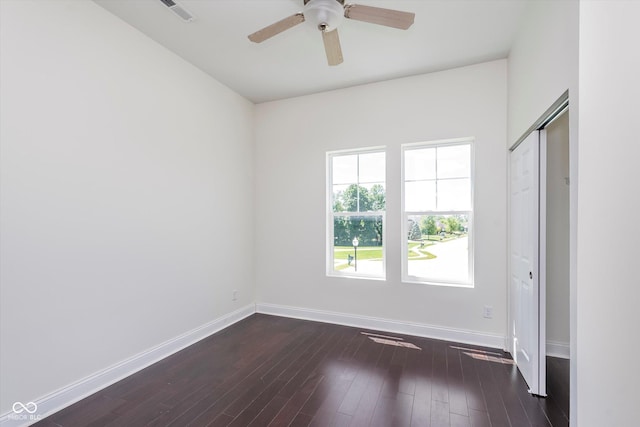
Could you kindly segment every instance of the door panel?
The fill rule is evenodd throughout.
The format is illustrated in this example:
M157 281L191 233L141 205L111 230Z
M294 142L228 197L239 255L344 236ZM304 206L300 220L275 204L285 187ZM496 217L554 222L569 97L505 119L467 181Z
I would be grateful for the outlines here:
M544 394L544 384L540 385L541 360L540 353L544 354L544 345L540 339L540 305L538 272L539 236L539 132L535 131L528 137L511 153L510 212L510 281L511 287L510 292L511 324L509 329L511 336L511 352L518 367L533 394Z

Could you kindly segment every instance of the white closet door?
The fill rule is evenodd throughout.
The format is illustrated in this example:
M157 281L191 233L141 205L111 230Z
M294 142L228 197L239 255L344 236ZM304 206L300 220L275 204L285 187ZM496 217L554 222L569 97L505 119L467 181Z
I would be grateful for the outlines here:
M511 153L510 219L510 321L509 330L512 348L511 353L532 394L545 395L545 353L544 332L540 326L540 313L544 313L545 305L540 296L539 259L539 132L535 131L530 135Z

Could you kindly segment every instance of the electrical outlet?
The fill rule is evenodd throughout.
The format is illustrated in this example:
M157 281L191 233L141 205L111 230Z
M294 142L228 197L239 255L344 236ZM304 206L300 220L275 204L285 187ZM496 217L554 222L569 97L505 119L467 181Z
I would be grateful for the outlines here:
M232 296L232 300L235 301L237 300L238 296L238 290L233 290Z
M483 317L488 319L492 319L493 317L493 307L491 306L485 305L484 308L483 313Z

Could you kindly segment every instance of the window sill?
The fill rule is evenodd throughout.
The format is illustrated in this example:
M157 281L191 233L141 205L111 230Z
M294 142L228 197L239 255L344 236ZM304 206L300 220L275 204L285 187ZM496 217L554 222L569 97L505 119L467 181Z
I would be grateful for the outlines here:
M347 273L343 274L339 273L335 273L331 272L333 273L327 273L327 277L335 278L358 279L362 280L362 279L366 280L383 281L387 281L386 276L375 276L356 274L351 274Z
M402 279L402 283L424 285L445 287L466 288L472 289L475 288L474 283L454 282L443 282L431 281L413 277L405 277Z

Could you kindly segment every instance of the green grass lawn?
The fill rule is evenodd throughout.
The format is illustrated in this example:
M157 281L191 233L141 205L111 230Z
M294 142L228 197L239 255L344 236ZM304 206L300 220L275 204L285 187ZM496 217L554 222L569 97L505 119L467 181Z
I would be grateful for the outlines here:
M424 260L436 258L436 256L427 251L428 246L433 245L433 243L425 242L422 248L420 242L408 242L408 255L410 260ZM381 246L374 246L368 247L364 246L357 249L357 256L358 260L382 260L383 251ZM335 267L336 270L340 270L348 267L347 261L349 255L354 256L354 248L351 246L336 246L334 249L334 260L342 260L346 262Z
M357 248L357 256L358 260L382 260L383 252L381 246L370 246L372 247L362 246ZM346 268L349 266L348 261L348 255L354 256L354 250L353 246L336 246L334 249L334 261L339 260L344 262L334 267L335 270L341 270Z
M416 241L408 241L408 256L409 260L426 260L436 258L436 256L428 251L428 247L435 244L434 241L439 242L444 242L466 236L466 234L447 234L442 237L439 235L427 236L423 236L422 242ZM357 254L358 260L367 260L382 261L383 249L379 246L362 246L357 248ZM336 246L334 249L334 260L343 262L334 267L336 271L348 268L348 255L354 256L354 248L351 246Z
M358 247L357 252L357 256L359 260L382 259L382 246L376 246L368 247L364 246L362 247ZM351 246L335 246L334 249L334 260L347 260L349 254L354 257L354 248Z
M439 235L440 234L432 235L422 235L422 240L427 241L442 241L442 242L456 239L462 237L464 237L468 234L464 233L445 233L444 237Z
M421 248L421 244L417 242L409 242L408 251L408 256L409 260L426 260L436 258L436 256L431 253L427 251L428 246L434 245L431 243L425 243Z

